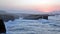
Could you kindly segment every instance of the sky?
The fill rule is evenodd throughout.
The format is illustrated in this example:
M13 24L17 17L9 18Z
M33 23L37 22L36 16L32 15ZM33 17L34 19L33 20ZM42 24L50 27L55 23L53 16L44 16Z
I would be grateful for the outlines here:
M60 10L60 0L0 0L0 10L18 10L18 11L22 9L23 10L35 10L45 12L50 12L54 10Z

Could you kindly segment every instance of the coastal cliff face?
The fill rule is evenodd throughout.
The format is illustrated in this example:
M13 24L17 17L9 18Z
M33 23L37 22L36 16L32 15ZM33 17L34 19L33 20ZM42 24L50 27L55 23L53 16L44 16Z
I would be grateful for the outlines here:
M19 19L19 16L14 14L8 13L5 11L0 11L0 18L2 19L6 22L10 21L8 20L14 21L15 19Z

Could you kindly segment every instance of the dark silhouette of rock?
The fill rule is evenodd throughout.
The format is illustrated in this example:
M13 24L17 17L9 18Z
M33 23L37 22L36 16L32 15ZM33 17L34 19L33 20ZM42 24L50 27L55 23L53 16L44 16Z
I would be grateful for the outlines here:
M23 18L24 19L35 20L39 20L37 19L42 18L40 16L36 15L30 15Z
M14 21L15 19L19 19L19 16L15 15L11 14L13 15L7 14L0 14L0 18L1 18L6 22L10 21L8 20Z
M22 19L34 20L43 19L47 19L48 21L48 15L42 15L44 16L40 15L30 15L25 17Z
M0 33L6 33L6 30L4 22L1 18L0 20Z
M43 20L44 19L48 20L48 16L43 16Z
M9 13L3 10L0 10L0 18L4 19L3 20L3 21L8 22L9 20L14 21L15 19L19 19L19 16L14 13Z

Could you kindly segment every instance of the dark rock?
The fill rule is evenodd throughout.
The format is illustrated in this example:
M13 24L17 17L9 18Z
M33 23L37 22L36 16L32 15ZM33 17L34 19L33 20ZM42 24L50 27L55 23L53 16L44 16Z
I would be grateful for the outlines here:
M1 18L0 20L0 33L6 33L6 30L4 22Z
M48 20L48 16L43 16L43 20L44 19Z
M34 20L43 19L47 19L48 21L48 16L44 15L30 15L23 18L24 19Z
M42 18L40 16L36 15L30 15L23 18L24 19L35 20L39 20L37 19Z

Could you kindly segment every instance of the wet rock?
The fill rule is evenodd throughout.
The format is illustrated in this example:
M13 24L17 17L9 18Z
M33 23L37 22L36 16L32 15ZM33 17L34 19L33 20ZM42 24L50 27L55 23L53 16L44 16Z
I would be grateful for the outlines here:
M6 30L4 22L1 18L0 20L0 33L6 33Z

